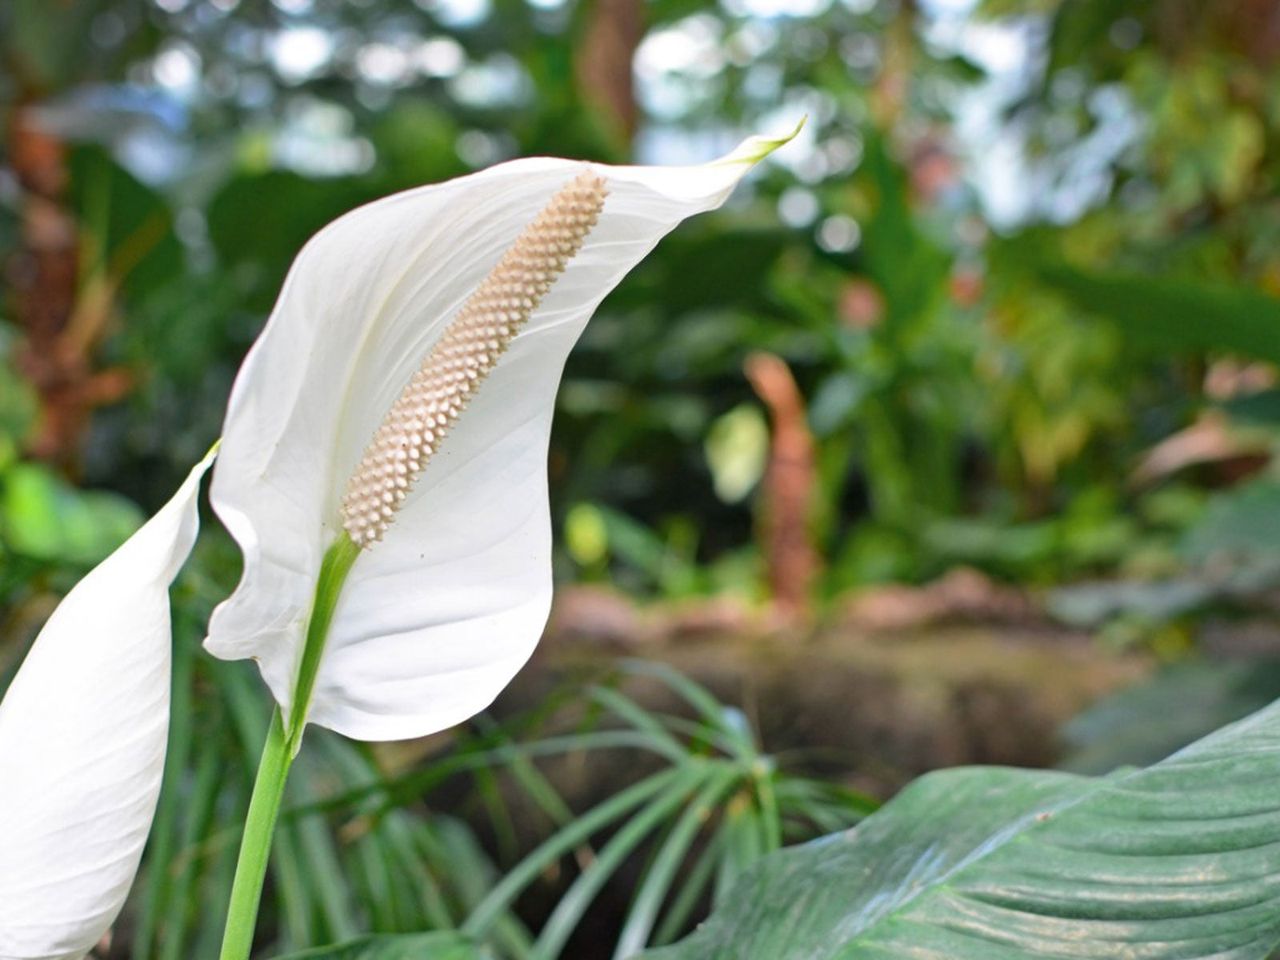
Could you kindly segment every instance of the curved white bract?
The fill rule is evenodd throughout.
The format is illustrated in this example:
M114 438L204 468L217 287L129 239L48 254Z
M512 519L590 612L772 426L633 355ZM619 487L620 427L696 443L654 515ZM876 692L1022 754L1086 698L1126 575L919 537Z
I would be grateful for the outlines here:
M0 960L79 960L100 940L117 916L132 883L152 821L162 778L169 716L171 645L169 585L191 549L198 529L197 492L211 456L194 469L171 501L116 551L75 586L45 624L0 705Z
M245 573L236 591L214 614L206 647L218 657L256 659L276 698L287 710L321 559L342 528L343 493L375 431L457 312L553 195L585 170L604 179L606 196L597 222L473 396L397 510L382 539L360 553L341 593L316 684L308 720L362 740L417 737L454 725L485 708L528 659L545 624L552 592L545 460L554 401L564 361L600 300L683 218L719 206L752 164L786 140L755 139L717 163L687 168L615 167L545 157L513 161L467 177L402 193L357 209L317 233L297 258L269 322L247 358L233 390L211 494L213 506L245 553Z

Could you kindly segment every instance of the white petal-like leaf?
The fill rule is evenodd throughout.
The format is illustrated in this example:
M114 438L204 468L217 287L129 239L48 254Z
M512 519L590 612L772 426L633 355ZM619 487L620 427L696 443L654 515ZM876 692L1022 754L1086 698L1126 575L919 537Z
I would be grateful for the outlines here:
M76 585L48 619L0 705L0 960L79 960L97 943L116 918L135 875L152 820L161 783L169 717L171 643L169 585L192 547L198 528L197 493L211 457L195 467L175 496L122 546Z
M545 623L551 596L546 454L554 399L565 358L601 299L683 218L719 206L752 164L782 142L752 139L722 161L694 168L589 166L607 181L608 195L598 224L480 389L420 478L384 540L359 556L341 593L308 719L358 739L381 740L424 735L456 724L486 707L530 656ZM245 571L238 589L214 614L206 647L220 658L255 657L277 700L287 709L322 555L338 534L343 487L386 412L452 316L553 194L588 166L581 162L539 157L506 163L477 174L391 196L341 217L311 240L296 260L268 324L246 360L232 393L210 499L245 554Z

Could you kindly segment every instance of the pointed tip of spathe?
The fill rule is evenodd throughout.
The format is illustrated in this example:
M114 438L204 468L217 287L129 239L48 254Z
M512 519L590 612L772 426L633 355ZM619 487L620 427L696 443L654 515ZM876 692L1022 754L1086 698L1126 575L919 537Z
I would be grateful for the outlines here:
M723 158L719 163L754 165L793 140L807 123L808 115L804 114L790 132L778 137L753 136L746 139L732 152Z
M800 118L792 130L783 136L766 141L769 146L769 153L785 145L797 137L806 125L809 117L808 113L804 113Z

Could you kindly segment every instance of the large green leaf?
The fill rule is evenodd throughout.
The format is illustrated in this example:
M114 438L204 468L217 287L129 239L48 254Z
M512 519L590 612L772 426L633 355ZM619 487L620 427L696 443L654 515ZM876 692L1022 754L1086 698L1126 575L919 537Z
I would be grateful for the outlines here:
M778 853L746 875L726 902L699 931L676 946L644 954L646 960L1022 960L1118 960L1263 960L1280 936L1280 705L1273 705L1146 769L1098 779L1045 771L969 768L926 775L853 831Z
M1059 264L1042 268L1040 278L1083 308L1117 322L1127 336L1150 347L1177 352L1221 350L1272 361L1280 361L1280 300L1248 286L1213 283L1179 277L1083 271Z
M421 934L397 935L378 935L360 938L342 944L294 953L279 960L488 960L492 956L478 947L470 940L454 933L432 932Z

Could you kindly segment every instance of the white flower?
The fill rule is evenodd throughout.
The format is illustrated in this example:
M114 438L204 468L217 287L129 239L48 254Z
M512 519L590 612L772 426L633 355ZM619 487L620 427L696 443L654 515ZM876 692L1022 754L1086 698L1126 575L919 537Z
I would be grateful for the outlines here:
M169 716L171 640L168 588L194 542L198 525L196 496L211 455L194 468L173 499L126 542L75 586L48 619L0 705L0 960L79 960L97 943L116 918L133 880L150 827L162 779Z
M246 567L239 588L214 612L206 647L220 658L253 657L286 713L291 706L318 577L326 551L349 536L352 565L337 602L306 719L361 740L418 737L456 724L485 708L528 659L544 626L552 594L545 458L555 395L565 358L601 299L684 217L719 206L752 164L785 141L754 138L717 163L687 168L617 167L546 158L511 161L477 174L391 196L339 218L310 241L294 263L275 310L243 366L232 393L211 494L213 506L243 550Z

